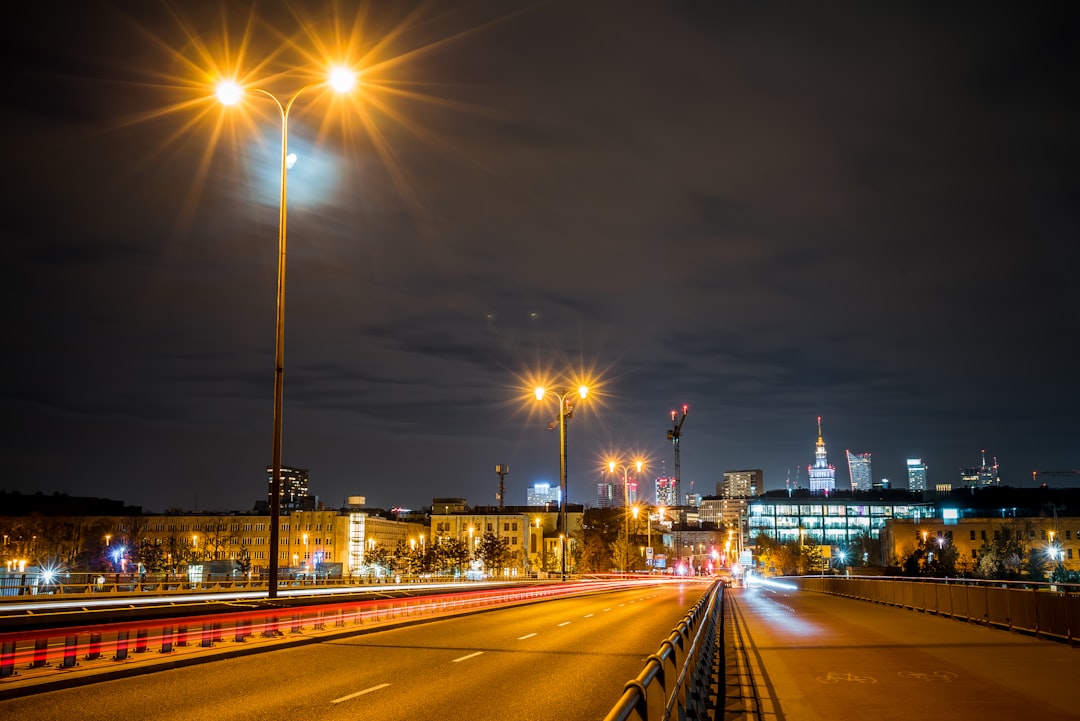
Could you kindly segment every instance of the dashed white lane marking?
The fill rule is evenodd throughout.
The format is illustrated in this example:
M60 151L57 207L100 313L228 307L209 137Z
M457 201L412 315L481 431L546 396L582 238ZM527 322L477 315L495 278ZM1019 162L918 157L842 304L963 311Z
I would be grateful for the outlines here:
M603 612L608 612L612 610L610 607L608 608L603 609Z
M455 659L453 659L452 662L456 663L481 655L484 651L480 651Z
M524 640L533 637L537 635L537 633L533 632L535 633L530 633L520 637L519 636L517 640Z
M331 701L332 704L337 704L384 688L390 685L389 683L383 683L339 698Z
M557 627L560 627L568 625L572 622L569 621L565 621L557 625Z
M594 614L593 613L589 613L582 617L585 618L589 618L594 616Z

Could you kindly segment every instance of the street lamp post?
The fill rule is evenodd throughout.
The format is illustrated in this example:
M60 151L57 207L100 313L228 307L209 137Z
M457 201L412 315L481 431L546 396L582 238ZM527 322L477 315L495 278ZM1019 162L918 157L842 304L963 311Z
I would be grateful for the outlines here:
M568 532L566 511L568 490L567 489L567 421L571 418L574 407L574 392L578 395L580 399L584 399L588 393L588 389L585 385L581 385L575 390L566 390L561 393L550 392L559 402L559 414L557 420L560 431L560 511L559 516L561 571L562 580L566 581L566 536ZM549 393L545 388L537 387L534 392L537 400L541 400ZM555 426L556 421L553 421L549 429Z
M284 327L287 227L288 120L290 112L297 99L305 90L324 83L311 83L300 88L285 102L272 92L261 88L254 88L250 90L271 99L279 110L281 122L281 142L278 255L275 337L275 362L270 513L270 554L268 572L268 598L276 598L278 594L281 481L281 464L284 357ZM338 67L331 70L327 82L338 92L347 92L355 84L355 74L347 68ZM224 81L218 85L217 96L224 105L234 105L243 97L244 89L233 81Z
M618 463L615 461L610 461L608 465L611 473L615 472L616 468L621 468L623 474L624 490L624 525L625 539L623 572L628 573L629 543L629 517L630 505L628 493L628 471L631 467L635 467L639 475L643 466L643 461L639 460L634 463Z

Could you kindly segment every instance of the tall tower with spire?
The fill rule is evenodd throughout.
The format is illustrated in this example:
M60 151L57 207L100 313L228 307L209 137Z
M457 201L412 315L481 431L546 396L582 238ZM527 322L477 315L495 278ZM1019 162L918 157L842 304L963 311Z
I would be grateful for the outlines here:
M829 494L835 490L835 467L829 465L822 431L821 418L818 415L818 435L815 454L815 461L813 465L808 467L809 486L812 493L818 492Z

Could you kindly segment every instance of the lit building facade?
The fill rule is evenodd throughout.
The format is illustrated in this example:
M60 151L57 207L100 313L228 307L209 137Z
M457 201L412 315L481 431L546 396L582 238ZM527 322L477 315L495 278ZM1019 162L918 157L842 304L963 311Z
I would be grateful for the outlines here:
M965 488L979 488L991 486L1000 486L999 466L995 457L993 463L988 465L986 459L986 451L982 449L981 466L961 469L961 486Z
M561 537L558 531L559 511L541 506L536 507L476 508L445 514L432 512L429 533L429 537L437 543L444 538L454 538L464 543L474 552L482 536L489 533L506 540L511 556L507 573L513 575L519 567L530 573L560 567ZM573 551L575 534L580 534L585 512L581 506L567 505L566 519L570 534L566 540L569 571Z
M1003 533L1014 533L1039 559L1047 572L1059 563L1068 571L1080 571L1080 518L1074 517L962 518L946 518L940 516L918 519L892 519L882 530L882 547L887 565L899 565L900 560L910 555L921 542L931 550L951 545L958 553L958 568L965 565L970 569L977 565L981 547ZM943 509L942 516L948 511Z
M862 536L878 539L887 522L893 519L909 519L916 520L934 516L935 504L906 500L883 500L840 492L827 499L816 497L812 494L789 497L785 492L775 497L768 495L750 501L747 524L750 544L761 534L782 543L791 542L846 547Z
M928 468L921 458L907 458L906 462L908 482L908 489L911 491L921 492L927 490L927 474Z
M682 505L681 500L681 486L678 478L661 477L656 479L655 484L656 505L671 507Z
M846 452L849 468L849 472L851 483L851 489L859 491L870 491L873 487L871 453L852 453L849 449Z
M283 514L296 510L314 510L317 505L317 498L309 494L309 470L305 469L282 466L280 476L280 509ZM273 468L267 465L266 469L268 480L267 509L269 509L272 499Z
M733 470L724 472L723 481L717 484L717 495L726 498L744 498L756 496L760 489L764 490L763 470L759 469L751 470Z
M527 488L527 506L544 506L548 504L552 504L559 505L561 498L561 490L557 485L553 487L549 482L537 482Z
M815 453L815 461L813 465L808 466L809 489L813 493L832 493L835 489L835 468L829 465L825 443L823 437L821 423L821 417L818 416L818 435Z

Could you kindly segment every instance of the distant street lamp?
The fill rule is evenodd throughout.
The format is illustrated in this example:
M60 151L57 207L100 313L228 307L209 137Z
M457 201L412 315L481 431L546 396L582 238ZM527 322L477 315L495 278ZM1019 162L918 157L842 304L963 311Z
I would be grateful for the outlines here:
M616 468L621 468L623 474L624 490L624 495L623 499L624 507L624 518L625 534L624 557L623 572L628 573L629 555L629 516L630 504L628 492L628 470L635 466L638 473L640 473L644 462L641 460L631 463L619 463L613 460L608 463L609 471L614 474Z
M283 399L284 349L284 319L286 266L287 172L289 164L288 143L288 117L295 101L306 89L328 83L338 93L348 92L355 84L355 73L348 68L336 67L331 69L326 81L303 86L284 102L271 92L260 88L252 88L250 92L261 94L271 99L279 110L281 121L281 147L276 322L275 364L270 519L270 549L268 587L268 598L276 598L278 594L281 481L282 411ZM221 103L228 106L238 103L244 95L244 89L234 81L226 80L218 84L217 95Z
M567 455L566 448L567 436L566 425L572 414L574 407L574 393L582 400L588 395L588 389L585 385L581 385L575 390L566 390L561 393L551 392L542 387L535 388L534 393L537 400L543 400L546 395L550 395L558 400L559 406L559 417L549 425L549 429L554 428L557 422L560 430L560 521L559 519L561 569L562 581L566 580L566 534L568 534L566 512L567 500Z

